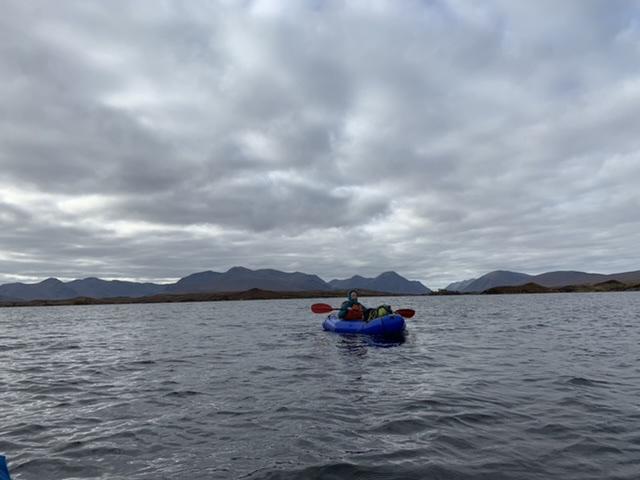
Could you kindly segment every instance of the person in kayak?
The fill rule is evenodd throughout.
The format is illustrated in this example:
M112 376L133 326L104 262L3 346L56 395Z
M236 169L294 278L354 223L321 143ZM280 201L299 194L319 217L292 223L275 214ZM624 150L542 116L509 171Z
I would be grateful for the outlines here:
M358 301L358 294L356 290L350 290L348 293L348 300L344 301L341 306L338 316L340 319L349 320L362 320L366 318L366 313L368 310L365 306Z

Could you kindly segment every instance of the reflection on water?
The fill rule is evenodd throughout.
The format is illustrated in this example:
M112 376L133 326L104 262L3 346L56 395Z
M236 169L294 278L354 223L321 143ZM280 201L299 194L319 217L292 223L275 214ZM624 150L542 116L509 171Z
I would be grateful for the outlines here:
M406 334L399 335L391 337L385 336L358 335L350 334L337 334L333 334L336 338L336 345L339 350L348 354L362 357L366 356L370 348L390 348L402 346L406 341Z

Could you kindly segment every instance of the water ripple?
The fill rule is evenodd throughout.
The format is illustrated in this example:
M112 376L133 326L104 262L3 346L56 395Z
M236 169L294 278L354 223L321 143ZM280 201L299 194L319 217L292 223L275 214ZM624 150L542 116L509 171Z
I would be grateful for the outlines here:
M14 480L71 479L243 478L248 479L524 479L636 479L640 470L640 370L637 346L640 342L640 295L634 293L475 297L382 298L378 301L417 310L403 338L393 340L329 334L320 329L321 320L307 313L310 300L0 309L0 363L3 367L0 419L0 454L7 455Z

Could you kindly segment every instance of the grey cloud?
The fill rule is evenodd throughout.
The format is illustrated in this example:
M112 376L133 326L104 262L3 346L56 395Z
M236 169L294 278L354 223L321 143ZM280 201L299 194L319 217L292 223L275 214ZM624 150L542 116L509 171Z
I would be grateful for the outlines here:
M0 253L4 252L0 274L33 276L97 274L147 279L172 277L206 268L223 268L235 265L297 269L332 277L394 269L435 287L501 267L537 273L545 269L621 270L637 268L638 136L633 126L640 101L637 72L640 10L635 2L580 1L523 3L500 0L478 4L459 2L290 2L270 14L266 2L242 2L171 2L5 2L1 19L0 152ZM93 195L104 195L106 203L75 212L41 205L51 196ZM126 231L121 222L154 227L137 234ZM15 188L30 194L21 206ZM195 233L199 226L211 227L209 233Z
M357 225L362 219L384 214L388 209L389 200L380 195L361 202L353 193L327 192L311 178L307 184L275 179L259 178L246 182L221 182L204 185L193 191L171 191L166 194L140 196L124 199L111 212L116 218L126 215L130 218L161 223L183 225L203 223L249 229L258 232L272 229L297 232L307 228Z

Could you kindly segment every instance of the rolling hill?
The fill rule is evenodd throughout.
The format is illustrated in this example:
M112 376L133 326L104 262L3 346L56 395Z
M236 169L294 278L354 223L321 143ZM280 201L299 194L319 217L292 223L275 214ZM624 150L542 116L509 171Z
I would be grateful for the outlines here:
M387 271L374 278L367 278L360 276L354 276L348 279L342 280L333 280L329 282L332 288L346 290L354 288L359 288L383 292L411 294L426 294L432 291L417 281L410 281L392 271Z
M529 283L534 283L543 287L556 288L571 285L592 285L609 281L617 281L627 284L640 282L640 271L634 271L610 274L589 273L577 271L555 271L532 275L516 272L497 270L486 274L476 279L453 283L446 287L449 291L459 291L464 293L481 292L498 287L520 286Z

